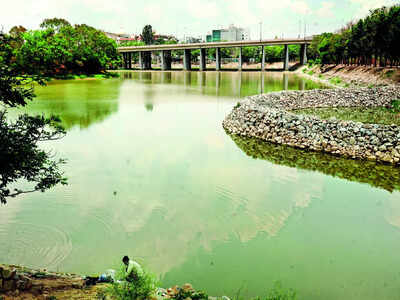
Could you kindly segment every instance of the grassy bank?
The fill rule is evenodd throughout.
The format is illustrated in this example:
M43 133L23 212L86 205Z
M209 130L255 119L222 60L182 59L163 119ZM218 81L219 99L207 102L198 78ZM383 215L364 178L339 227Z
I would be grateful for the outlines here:
M314 108L297 110L292 112L299 114L305 114L314 115L322 119L326 119L335 118L341 120L348 121L352 121L370 124L395 125L400 126L400 112L398 109L381 107L373 108L356 108L340 107L338 108ZM397 100L397 103L400 103L400 100Z

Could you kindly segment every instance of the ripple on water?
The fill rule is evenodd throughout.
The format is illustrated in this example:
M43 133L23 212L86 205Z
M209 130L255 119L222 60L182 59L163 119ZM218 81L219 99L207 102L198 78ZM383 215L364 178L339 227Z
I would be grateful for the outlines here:
M72 243L68 234L60 229L53 226L40 225L28 223L14 223L6 230L0 231L0 252L2 255L1 259L9 263L22 264L26 265L43 267L54 270L68 257L72 250Z

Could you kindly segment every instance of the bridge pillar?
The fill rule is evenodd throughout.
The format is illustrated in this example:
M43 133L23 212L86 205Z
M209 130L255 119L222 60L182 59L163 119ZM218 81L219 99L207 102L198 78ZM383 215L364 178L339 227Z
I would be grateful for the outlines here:
M216 48L216 71L220 71L221 69L221 55L220 48Z
M191 70L191 50L189 49L185 49L184 51L184 55L183 66L184 70L189 71Z
M128 69L132 69L132 54L130 51L128 54Z
M145 51L144 54L144 69L147 70L151 70L151 51Z
M239 53L238 66L238 70L241 71L242 71L243 63L242 51L242 47L239 47Z
M201 50L200 48L200 71L205 71L206 69L206 49L202 48Z
M262 54L261 69L262 73L265 69L265 54L266 56L265 50L265 46L262 46Z
M284 70L287 71L289 70L289 50L288 45L284 45Z
M144 68L144 61L143 52L140 51L139 54L139 67L142 71Z
M128 68L127 67L127 59L126 54L124 51L122 54L123 62L122 60L123 68L124 69Z
M307 53L306 55L307 50L307 46L308 45L305 44L301 45L300 52L300 63L301 65L305 65L307 62Z
M151 68L151 52L147 51L140 51L139 54L139 59L140 69L143 70L150 70Z
M162 50L161 53L161 68L163 71L167 70L171 70L171 51L169 50Z

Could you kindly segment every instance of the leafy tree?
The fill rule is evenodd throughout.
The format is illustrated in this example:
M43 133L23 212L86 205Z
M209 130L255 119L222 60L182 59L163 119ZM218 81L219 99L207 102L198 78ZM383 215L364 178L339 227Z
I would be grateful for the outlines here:
M60 18L51 18L49 19L44 19L40 25L41 28L46 29L52 29L58 32L62 27L64 27L71 26L71 25L67 20Z
M146 45L148 45L153 44L154 40L153 30L151 25L145 25L142 31L142 39Z
M14 197L20 194L35 191L44 191L60 183L66 185L66 181L59 169L60 164L64 163L64 160L53 160L51 153L46 152L40 149L38 143L44 141L59 139L65 135L65 131L59 124L60 120L55 117L46 118L42 116L33 117L26 114L20 115L13 121L7 119L7 113L5 108L10 107L24 106L30 100L34 99L33 88L27 77L21 76L17 76L16 70L11 66L11 45L13 38L0 32L0 103L4 108L0 113L0 203L5 204L8 197ZM24 189L16 187L21 180L25 182Z
M20 47L14 48L14 54L16 62L21 73L47 75L45 76L63 75L71 73L80 74L92 74L104 72L107 68L113 68L120 63L120 56L117 51L117 46L115 42L107 37L103 32L84 24L80 25L71 26L62 21L53 22L55 19L51 19L42 26L45 29L25 32L22 36L23 42ZM54 29L57 24L61 25Z
M25 27L21 26L14 26L10 29L9 33L12 38L17 38L21 36L22 34L23 33L27 31L27 29Z
M341 63L363 65L377 65L378 63L382 66L389 64L397 67L400 63L400 44L398 40L400 36L400 5L395 5L391 7L383 7L370 11L369 15L354 24L350 24L336 33L324 33L314 37L308 51L309 57L313 59L318 59L325 64L337 64Z

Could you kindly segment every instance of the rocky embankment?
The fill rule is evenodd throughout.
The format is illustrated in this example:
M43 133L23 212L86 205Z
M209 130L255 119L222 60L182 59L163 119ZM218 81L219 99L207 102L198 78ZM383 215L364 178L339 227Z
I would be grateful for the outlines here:
M28 300L33 299L57 299L94 299L97 291L92 287L85 288L84 277L74 274L50 272L44 269L40 270L36 270L14 265L0 265L0 299L24 299Z
M245 99L236 105L232 111L223 122L223 126L229 133L244 136L257 138L274 143L312 150L325 152L347 157L384 162L399 165L400 161L400 126L392 125L365 124L358 122L338 120L334 118L324 120L312 115L299 115L292 112L297 109L327 107L363 107L367 108L380 107L390 107L392 101L400 98L400 88L392 86L374 88L342 89L313 90L309 91L288 91L252 96Z

